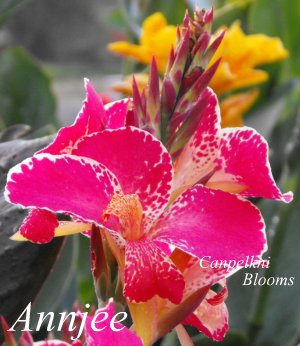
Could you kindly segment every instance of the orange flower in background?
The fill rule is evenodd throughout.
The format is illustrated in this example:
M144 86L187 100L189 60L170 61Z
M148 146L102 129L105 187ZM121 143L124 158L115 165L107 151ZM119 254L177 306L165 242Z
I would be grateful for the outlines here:
M155 56L159 70L162 74L165 72L170 52L172 46L176 47L176 26L168 25L166 19L162 13L158 12L146 18L144 22L143 22L141 34L138 45L123 41L114 42L108 45L108 49L112 52L128 57L132 58L139 62L147 65L151 63L152 57Z
M220 102L220 107L222 118L222 127L239 127L243 126L242 115L246 113L256 101L259 95L258 89L252 89L250 91L233 95L226 98Z
M265 82L268 78L267 72L254 68L257 66L283 60L288 56L288 52L283 45L279 38L272 38L262 34L258 34L246 35L242 30L240 26L240 22L236 20L227 30L224 38L211 61L211 65L222 56L221 62L210 84L210 85L219 96L225 92L258 84Z
M112 86L112 90L127 96L132 96L132 81L133 75L127 75L129 76L125 76L123 80L117 83L116 83ZM141 93L143 89L147 89L148 85L148 81L149 77L147 73L135 73L134 76L139 90Z

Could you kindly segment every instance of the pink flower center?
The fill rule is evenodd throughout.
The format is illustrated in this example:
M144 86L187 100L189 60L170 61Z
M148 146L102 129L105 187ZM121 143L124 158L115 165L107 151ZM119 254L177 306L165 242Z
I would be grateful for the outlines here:
M103 215L105 221L110 215L114 215L118 218L122 228L123 238L130 240L137 240L141 238L144 234L142 224L143 210L138 196L134 194L130 195L128 194L124 195L124 194L117 192L113 197L107 207Z

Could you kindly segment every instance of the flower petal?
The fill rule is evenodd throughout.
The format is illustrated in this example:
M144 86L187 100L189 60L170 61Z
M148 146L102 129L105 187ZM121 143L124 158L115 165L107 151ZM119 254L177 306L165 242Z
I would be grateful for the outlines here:
M125 126L126 115L127 113L127 108L131 100L132 99L121 99L123 100L113 102L105 105L106 116L106 120L105 127L109 129L114 129Z
M73 214L89 222L93 222L102 223L102 213L112 197L119 187L116 177L104 166L90 159L68 155L60 155L38 154L31 158L25 160L21 163L10 170L8 176L8 181L5 194L7 199L11 202L26 207L31 208L35 207L57 212Z
M143 344L140 338L130 330L126 328L123 324L113 321L113 327L117 329L117 331L111 329L111 321L115 314L114 308L114 304L112 300L111 300L105 308L97 310L94 316L88 316L86 320L85 330L85 334L86 344L90 346L117 346L121 345L142 346ZM100 331L95 331L95 329L92 325L92 320L98 314L100 314L98 326L96 320L98 319L94 320L95 324L98 329L105 328ZM100 322L106 315L108 317L102 322Z
M190 264L183 273L184 278L185 282L184 297L186 297L192 294L199 289L206 286L211 286L230 275L230 271L227 267L220 266L220 268L212 268L208 262L196 260L191 262L191 266Z
M273 178L268 160L268 145L264 138L253 129L245 127L240 129L223 129L219 154L216 163L216 173L210 179L206 186L226 190L230 192L238 192L240 195L248 197L260 197L281 200L289 203L292 199L292 192L282 194L278 188Z
M52 143L47 147L38 152L40 153L61 154L71 154L74 148L76 148L81 139L85 136L89 134L103 130L105 126L106 118L105 110L102 102L92 85L88 80L85 80L86 96L83 106L76 119L73 125L61 129Z
M220 139L217 135L220 128L220 124L221 120L217 97L209 87L206 91L208 99L207 100L207 106L203 116L197 129L192 137L183 150L176 162L174 170L175 170L174 185L174 191L184 186L190 186L196 183L212 171L214 161L217 156Z
M207 336L212 339L216 341L222 341L224 338L228 330L228 311L225 303L223 302L217 305L213 305L209 303L209 299L212 299L218 294L210 290L207 295L200 305L193 314L188 317L183 323L192 325L198 329Z
M154 218L158 217L163 209L167 205L170 195L171 186L173 175L171 158L168 152L158 140L149 133L134 127L130 126L113 130L105 130L100 133L89 136L79 143L78 147L73 153L80 156L85 156L102 163L117 176L122 188L124 194L135 194L139 196L145 215L150 218Z
M33 242L38 243L46 243L52 240L55 232L55 228L58 227L59 223L57 219L56 215L49 211L41 209L32 209L24 220L19 230L20 234L25 238Z
M152 236L154 240L162 241L170 243L188 253L199 258L209 255L211 260L245 260L247 255L256 258L260 256L266 249L266 242L264 224L262 217L259 211L253 204L234 195L218 190L212 190L199 185L197 185L182 194L164 213L160 218L155 226L155 230Z
M162 298L166 298L176 304L181 302L184 286L184 281L181 274L167 256L151 241L144 239L145 240L133 241L128 241L125 252L125 275L124 294L130 301L137 302L144 302L150 299L157 294Z

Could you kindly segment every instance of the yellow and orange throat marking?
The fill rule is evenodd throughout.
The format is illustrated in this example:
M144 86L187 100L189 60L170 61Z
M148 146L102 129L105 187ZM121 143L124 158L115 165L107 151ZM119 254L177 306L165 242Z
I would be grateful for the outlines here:
M109 215L113 215L118 218L123 229L123 235L126 239L131 240L137 240L141 238L144 233L142 228L142 224L143 210L138 195L132 194L124 194L117 192L112 198L103 215L104 220L108 219Z

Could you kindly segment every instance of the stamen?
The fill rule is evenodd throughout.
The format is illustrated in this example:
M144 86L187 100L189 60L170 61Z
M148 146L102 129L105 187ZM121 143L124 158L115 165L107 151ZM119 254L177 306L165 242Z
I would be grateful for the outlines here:
M125 195L121 193L116 193L111 200L103 215L104 222L111 215L116 216L119 220L123 229L123 235L126 239L131 240L136 240L140 238L143 234L142 225L141 227L143 213L142 206L138 196L134 194L130 195Z

